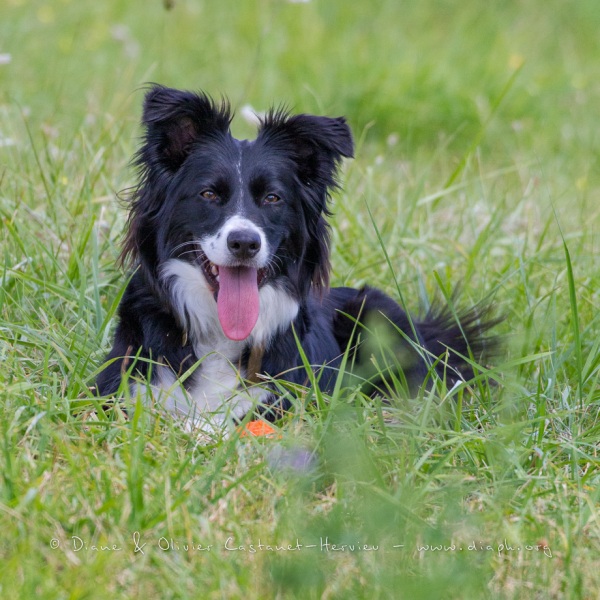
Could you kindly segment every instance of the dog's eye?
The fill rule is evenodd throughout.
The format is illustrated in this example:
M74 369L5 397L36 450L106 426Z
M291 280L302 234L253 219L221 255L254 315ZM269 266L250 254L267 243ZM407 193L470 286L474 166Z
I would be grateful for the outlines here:
M218 198L217 194L213 191L209 189L205 190L203 190L200 194L201 197L205 199L210 201L214 201L218 199Z
M273 193L271 193L266 196L265 197L263 201L266 204L273 204L278 202L282 199L279 196Z

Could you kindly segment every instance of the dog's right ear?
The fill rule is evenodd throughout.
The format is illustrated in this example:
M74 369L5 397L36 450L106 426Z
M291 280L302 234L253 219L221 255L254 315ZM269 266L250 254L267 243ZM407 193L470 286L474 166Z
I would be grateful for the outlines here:
M225 133L229 130L231 115L228 103L224 100L219 106L206 94L177 90L154 84L146 94L144 101L142 123L146 128L145 143L139 153L139 163L148 168L159 166L173 173L178 169L189 154L194 143L200 140L203 136L220 132Z

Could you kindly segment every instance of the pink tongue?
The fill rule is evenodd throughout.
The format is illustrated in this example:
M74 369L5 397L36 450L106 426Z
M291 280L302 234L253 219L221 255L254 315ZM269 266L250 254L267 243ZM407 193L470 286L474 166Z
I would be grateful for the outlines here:
M227 267L219 266L219 290L217 300L218 315L220 323L226 336L233 340L244 340L249 336L257 321L259 314L259 298L256 269L247 267Z

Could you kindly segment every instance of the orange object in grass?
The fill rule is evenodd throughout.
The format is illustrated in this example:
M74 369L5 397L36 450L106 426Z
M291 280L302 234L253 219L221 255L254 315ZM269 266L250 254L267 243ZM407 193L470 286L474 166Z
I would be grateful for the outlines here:
M240 433L240 437L245 437L250 435L255 436L275 436L276 432L274 428L266 422L258 420L254 420L247 423L244 428Z

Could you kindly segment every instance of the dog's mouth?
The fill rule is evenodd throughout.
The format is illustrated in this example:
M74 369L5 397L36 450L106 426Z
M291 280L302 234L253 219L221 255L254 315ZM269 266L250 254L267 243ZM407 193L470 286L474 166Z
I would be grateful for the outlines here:
M216 298L220 288L220 273L221 269L243 269L245 268L250 269L253 267L236 266L238 267L221 267L210 261L201 250L198 254L199 258L198 260L202 268L203 275L204 275ZM267 268L262 268L260 269L254 269L256 272L257 286L260 288L267 281Z
M260 309L259 288L264 284L267 274L267 269L243 265L231 266L215 265L200 249L198 258L203 274L214 294L217 304L218 318L225 334L230 339L238 341L246 339L251 333L258 319Z

